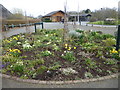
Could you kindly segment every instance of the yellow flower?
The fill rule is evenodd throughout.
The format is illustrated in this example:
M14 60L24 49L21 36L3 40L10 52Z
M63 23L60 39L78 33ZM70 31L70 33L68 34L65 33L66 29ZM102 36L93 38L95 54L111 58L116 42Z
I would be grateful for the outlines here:
M22 52L18 49L9 49L9 52L16 52L20 53Z
M69 44L65 44L66 48L68 45Z
M67 46L64 47L67 49Z
M112 50L110 50L110 54L114 53L118 53L118 51L114 49Z
M9 49L9 52L12 52L12 49Z
M20 35L16 36L19 37L20 37Z
M76 49L76 47L73 48Z
M71 50L71 47L69 47L68 50Z
M53 34L56 35L56 33Z
M12 54L7 54L10 56L12 56Z
M10 43L12 41L6 40L5 41L5 42Z
M18 40L18 38L17 37L13 37L14 40Z

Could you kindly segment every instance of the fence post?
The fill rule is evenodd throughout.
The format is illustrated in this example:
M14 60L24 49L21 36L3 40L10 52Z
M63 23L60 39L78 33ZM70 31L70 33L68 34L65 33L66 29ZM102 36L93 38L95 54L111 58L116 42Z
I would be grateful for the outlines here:
M117 38L116 43L116 50L118 51L120 47L119 48L120 42L120 25L118 25L118 29L117 36L116 40Z

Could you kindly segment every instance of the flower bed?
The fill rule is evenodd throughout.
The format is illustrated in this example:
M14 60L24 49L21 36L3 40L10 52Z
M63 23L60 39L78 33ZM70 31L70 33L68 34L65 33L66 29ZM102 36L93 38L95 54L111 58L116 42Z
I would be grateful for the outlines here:
M116 42L115 37L111 35L107 34L103 34L100 32L93 32L87 31L77 30L74 32L69 33L71 38L67 41L63 43L62 36L63 32L63 28L58 30L38 30L37 33L27 34L19 34L3 40L3 48L2 65L2 73L5 74L19 77L22 79L33 79L37 80L56 81L79 80L82 79L95 78L110 75L119 71L118 66L120 57L118 51L116 51L114 46Z

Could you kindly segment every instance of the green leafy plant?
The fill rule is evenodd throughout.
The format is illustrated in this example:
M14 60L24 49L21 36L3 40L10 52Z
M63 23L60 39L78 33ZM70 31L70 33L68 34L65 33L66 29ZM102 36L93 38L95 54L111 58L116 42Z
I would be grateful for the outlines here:
M4 56L0 56L0 57L2 60L2 62L7 62L14 63L18 61L19 60L21 59L19 58L7 55L2 55Z
M46 51L42 51L41 54L41 56L49 56L53 54L49 51L47 49Z
M15 73L16 72L23 73L24 71L24 67L25 69L23 62L22 61L18 61L13 65L11 65L11 67Z
M66 53L62 54L62 56L61 57L71 62L73 62L77 59L76 58L73 53L72 51L67 51Z
M22 52L18 49L8 49L10 50L6 53L11 56L11 55L15 57L18 57L21 53Z
M67 68L60 68L60 70L63 74L67 75L75 74L79 73L70 67Z
M107 46L112 46L116 44L116 40L113 38L108 38L105 40L103 40L104 44Z
M107 59L107 61L106 59L104 63L109 65L116 64L117 64L117 61L113 59Z
M42 59L38 59L31 61L34 67L35 66L40 64L44 64L45 61Z
M45 66L39 66L41 67L37 68L37 73L40 74L41 74L47 70L47 67Z
M85 78L93 78L93 75L89 72L85 72Z
M96 68L97 67L95 62L93 61L89 58L87 58L86 60L85 58L85 63L88 67L92 68Z
M60 68L61 66L62 65L57 65L59 64L55 65L51 67L48 68L48 70L56 70Z
M53 46L53 50L57 51L60 50L59 45L58 47L55 43Z

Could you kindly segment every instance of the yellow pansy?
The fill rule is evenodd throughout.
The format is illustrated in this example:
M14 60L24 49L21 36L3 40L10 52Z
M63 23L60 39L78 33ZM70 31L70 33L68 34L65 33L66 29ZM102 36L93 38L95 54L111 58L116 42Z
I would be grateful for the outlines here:
M10 43L12 41L6 40L5 41L5 42Z
M17 37L13 37L14 40L18 40L18 38Z
M112 50L110 50L110 54L114 53L118 53L118 51L114 49Z
M67 45L69 44L65 44L65 47L69 46Z
M73 48L76 49L76 47Z
M20 53L22 52L18 49L9 49L9 52L16 52Z
M68 50L71 50L71 47L68 47Z
M12 52L12 49L9 49L9 52Z

